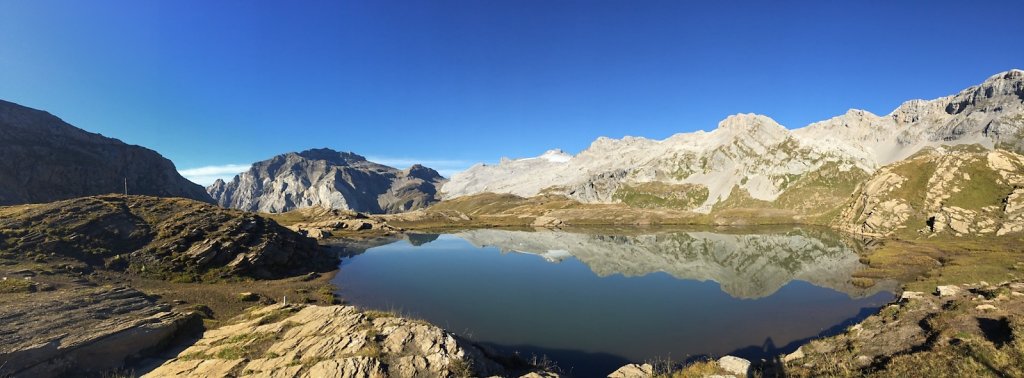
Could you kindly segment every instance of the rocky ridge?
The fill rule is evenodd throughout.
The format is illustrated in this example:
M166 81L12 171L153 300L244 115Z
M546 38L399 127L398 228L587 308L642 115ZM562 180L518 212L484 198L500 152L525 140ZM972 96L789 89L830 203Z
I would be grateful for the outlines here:
M630 136L619 140L600 137L589 148L574 156L552 150L537 158L504 160L497 165L479 164L454 176L442 188L443 198L448 199L483 193L506 193L527 197L544 193L565 195L582 202L597 203L619 202L616 192L634 190L638 185L654 182L688 186L688 197L697 199L689 210L706 213L738 191L756 200L771 202L792 188L792 184L811 173L827 168L843 172L873 173L884 165L904 159L925 148L946 145L977 144L989 149L1021 150L1024 137L1024 70L1011 70L991 77L981 84L966 89L955 95L929 101L919 100L908 101L888 115L878 116L862 110L852 110L843 115L790 131L764 115L743 114L727 117L714 131L679 134L660 141ZM647 195L663 197L665 193L640 191Z
M255 278L275 278L336 269L337 258L323 251L314 240L300 235L264 217L186 199L139 196L106 195L80 198L46 204L0 207L0 257L43 261L53 258L71 258L97 268L128 272L154 278L194 281L213 280L243 276Z
M432 169L417 164L402 170L371 162L357 154L326 149L313 149L305 151L279 155L267 160L255 163L248 171L236 176L229 182L218 180L206 189L220 206L242 210L276 213L304 208L315 207L373 213L396 213L422 208L437 201L437 189L445 179Z
M298 233L318 240L346 236L358 236L363 239L369 234L379 235L399 232L402 229L389 225L382 217L351 211L310 207L277 214L266 214L272 219Z
M49 113L0 100L0 164L0 206L29 203L42 203L78 197L111 193L123 193L126 182L129 193L166 197L182 197L207 202L213 201L201 187L180 176L172 162L153 151L143 147L126 144L118 140L78 129Z

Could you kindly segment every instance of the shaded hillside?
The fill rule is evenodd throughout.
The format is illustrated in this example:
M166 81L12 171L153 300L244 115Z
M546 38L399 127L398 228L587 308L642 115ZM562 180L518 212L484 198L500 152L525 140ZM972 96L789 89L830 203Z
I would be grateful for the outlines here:
M274 278L335 269L337 260L321 250L314 240L302 236L272 221L253 214L221 208L192 200L137 196L106 195L68 200L36 205L24 205L0 208L0 258L43 261L59 257L76 259L96 268L101 267L151 277L184 281L214 280L242 276L256 278Z
M248 171L236 176L229 183L219 179L206 190L221 206L243 210L275 213L310 207L317 207L373 213L396 213L422 208L437 201L437 187L445 180L435 170L416 164L404 171L372 162L357 154L323 149L312 149L303 152L282 154L267 160L255 163Z
M112 193L123 193L126 179L129 193L167 197L182 197L208 202L213 201L202 188L179 175L173 163L154 151L79 129L46 112L0 100L0 153L0 205L48 202L76 197Z

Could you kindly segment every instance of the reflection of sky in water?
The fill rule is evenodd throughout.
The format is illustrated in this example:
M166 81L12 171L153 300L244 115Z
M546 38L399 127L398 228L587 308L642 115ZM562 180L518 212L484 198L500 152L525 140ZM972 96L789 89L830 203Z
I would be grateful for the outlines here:
M849 276L856 267L857 255L835 241L826 242L801 232L789 233L734 235L699 233L675 233L626 237L561 233L484 230L441 236L436 240L415 247L405 240L378 247L344 261L336 281L345 300L364 307L393 310L424 319L480 342L523 352L549 355L563 368L583 376L603 373L628 361L640 362L657 358L685 359L689 356L735 354L758 357L799 340L816 335L858 316L866 308L878 307L891 299L891 294L864 292L849 284ZM501 253L514 250L528 253Z

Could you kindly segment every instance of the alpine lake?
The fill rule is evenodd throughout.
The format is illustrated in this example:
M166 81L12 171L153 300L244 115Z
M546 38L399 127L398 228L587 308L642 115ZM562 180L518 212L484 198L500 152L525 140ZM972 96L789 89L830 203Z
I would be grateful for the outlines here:
M896 282L879 282L869 287L854 284L852 274L862 268L858 252L864 247L860 241L821 228L723 228L695 230L641 228L574 231L481 229L435 234L404 234L357 245L344 245L347 253L333 282L346 302L372 310L388 311L434 323L497 353L517 355L525 361L553 366L574 377L604 376L627 363L682 362L728 354L754 360L774 358L793 351L810 338L837 334L893 300Z

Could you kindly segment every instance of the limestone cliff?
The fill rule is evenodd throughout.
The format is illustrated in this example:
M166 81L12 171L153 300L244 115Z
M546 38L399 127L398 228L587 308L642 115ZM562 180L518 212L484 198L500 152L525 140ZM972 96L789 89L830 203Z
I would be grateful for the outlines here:
M313 149L301 152L282 154L267 160L255 163L248 171L236 176L229 182L218 180L206 189L221 206L249 211L275 213L310 207L317 207L373 213L394 213L423 208L437 200L437 187L445 180L435 170L416 164L404 171L372 162L357 154L326 149Z

